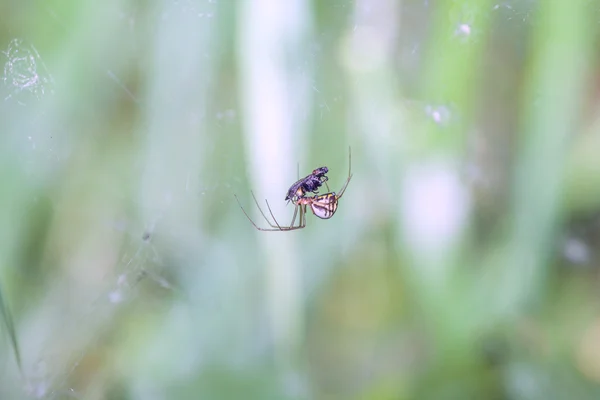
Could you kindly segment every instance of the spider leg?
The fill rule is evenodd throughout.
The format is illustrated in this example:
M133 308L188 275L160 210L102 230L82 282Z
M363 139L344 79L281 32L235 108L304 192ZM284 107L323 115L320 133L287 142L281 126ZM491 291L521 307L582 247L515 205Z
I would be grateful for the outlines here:
M283 227L282 230L285 231L290 231L295 230L302 229L305 227L306 223L306 213L305 215L306 210L306 206L301 205L297 205L297 211L299 208L299 223L297 226Z
M351 149L349 146L349 168L348 177L345 183L341 189L340 190L338 195L336 195L337 199L340 199L343 195L353 175L352 176L351 169Z
M234 195L235 199L236 197L236 201L237 201L239 206L247 218L252 224L255 228L259 230L263 230L262 228L258 227L255 223L250 217L244 209L241 204L239 200L235 194Z
M267 201L265 200L270 213L278 228L271 230L290 231L304 228L305 224L305 210L299 205L295 205L294 214L290 226L285 226L281 227L278 223ZM300 221L299 225L295 226L294 225L295 220L298 213L298 209L300 209ZM304 221L304 225L303 222L301 222Z
M302 205L300 205L300 214L298 228L304 227L305 215L305 210L304 212L305 207Z
M257 225L256 224L247 213L243 207L242 206L239 200L235 194L234 195L239 206L245 215L246 217L257 230L264 231L282 231L291 230L284 227L277 227L273 225L267 220L268 223L274 228L262 228ZM263 213L263 218L264 216L266 220L266 218ZM259 209L260 211L260 206ZM261 212L262 214L262 209Z
M273 213L267 200L265 199L266 204L270 214L273 219L279 230L283 230L281 226L278 223Z
M295 221L296 214L298 211L299 208L299 224L296 226L293 225L293 222L287 230L294 230L301 229L303 228L302 223L303 215L302 206L298 205L296 208L294 215L294 219Z
M285 226L283 227L279 225L273 213L267 200L265 200L270 214L274 221L276 225L273 225L270 221L266 216L259 205L257 200L253 193L251 192L255 202L260 212L263 217L272 228L262 228L257 225L248 214L243 207L240 202L237 195L233 194L239 206L246 217L257 230L264 231L290 231L304 228L306 224L306 205L303 206L295 204L294 214L290 226ZM299 213L299 225L294 226L295 220Z
M306 206L301 205L297 205L296 208L295 213L297 213L298 211L299 216L299 223L296 227L292 225L288 227L282 227L281 230L284 231L291 231L295 230L302 229L305 227L306 223Z
M261 214L270 227L275 228L279 228L279 226L274 225L266 216L259 204L253 192L251 191L252 196L255 202L257 207L259 210Z
M293 217L291 222L290 227L293 227L295 222L298 211L298 208L300 208L296 205L295 204Z

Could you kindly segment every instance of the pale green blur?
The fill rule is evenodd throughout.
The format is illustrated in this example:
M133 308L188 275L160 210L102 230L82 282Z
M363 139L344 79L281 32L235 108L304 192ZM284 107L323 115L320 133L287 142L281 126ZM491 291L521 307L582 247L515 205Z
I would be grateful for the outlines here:
M210 0L0 1L0 313L3 344L0 348L0 399L92 399L600 399L600 253L600 137L597 52L600 1L374 0L346 1ZM352 179L332 219L322 220L308 213L306 229L289 232L257 232L235 202L234 193L257 225L269 227L252 200L251 190L268 217L266 198L279 225L289 225L294 207L283 200L290 184L319 166L329 167L329 190L338 192L348 177L348 147L352 152Z

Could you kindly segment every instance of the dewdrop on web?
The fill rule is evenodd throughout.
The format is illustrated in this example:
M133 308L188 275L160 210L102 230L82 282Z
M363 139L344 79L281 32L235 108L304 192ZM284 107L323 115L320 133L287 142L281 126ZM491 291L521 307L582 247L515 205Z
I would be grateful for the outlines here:
M582 240L575 237L571 237L566 239L563 246L563 253L565 258L569 261L574 264L582 265L587 263L591 260L590 250L587 244Z
M450 122L452 114L448 106L440 105L427 105L424 110L427 116L434 122L439 125L445 125Z
M109 301L114 304L116 304L120 303L124 300L124 296L122 291L121 288L125 285L127 284L127 276L124 274L119 275L119 276L117 280L117 287L108 294Z
M455 31L455 33L457 36L466 37L470 36L472 32L471 26L470 25L466 23L461 23L463 24L459 24L459 25Z

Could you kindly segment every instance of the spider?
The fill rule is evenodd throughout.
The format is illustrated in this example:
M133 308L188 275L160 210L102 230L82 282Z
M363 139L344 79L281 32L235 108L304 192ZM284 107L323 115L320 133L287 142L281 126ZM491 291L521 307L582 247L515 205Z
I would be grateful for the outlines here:
M329 179L325 174L329 172L328 168L324 166L316 169L309 175L295 182L288 190L285 200L287 201L291 201L295 204L298 199L306 196L306 192L318 193L318 188Z
M261 208L253 192L251 192L253 198L259 211L271 228L261 228L253 221L244 209L236 196L234 195L240 207L247 218L257 230L264 231L290 231L304 228L306 225L306 216L307 208L309 206L314 215L322 219L329 219L334 215L337 209L339 199L341 199L352 177L351 168L351 150L349 147L349 166L348 177L338 194L332 192L321 195L309 197L305 197L306 192L311 191L309 185L303 186L298 186L295 196L289 198L295 206L292 220L289 226L281 226L276 219L267 200L265 200L269 213L273 219L274 224L269 220ZM299 184L300 180L293 185L288 192L288 196L295 185ZM316 176L315 171L320 170L317 169L305 179L311 176ZM299 223L295 225L297 215L299 214ZM307 189L302 193L301 188ZM301 195L297 194L299 190ZM318 183L317 187L322 184ZM325 178L321 183L325 182Z

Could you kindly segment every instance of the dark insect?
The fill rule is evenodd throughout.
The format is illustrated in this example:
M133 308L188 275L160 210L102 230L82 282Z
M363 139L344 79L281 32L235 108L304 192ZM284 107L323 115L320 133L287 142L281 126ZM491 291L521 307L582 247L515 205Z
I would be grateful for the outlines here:
M351 152L349 148L349 166L348 177L338 194L332 192L317 196L307 197L304 195L309 192L315 192L312 188L316 189L328 179L323 175L329 171L325 167L319 168L306 178L297 182L291 187L285 200L290 200L295 205L293 217L289 226L281 226L274 216L267 200L265 200L269 213L274 221L272 223L267 217L261 208L256 198L252 192L251 193L259 211L271 228L261 228L252 220L241 205L236 195L235 197L240 207L248 219L257 230L266 231L290 231L304 228L306 225L306 217L307 207L310 207L313 214L322 219L329 219L335 214L339 201L342 197L352 177L351 168ZM302 186L304 180L312 176L319 180L318 184L311 180L309 181L317 187L308 185ZM290 192L296 185L296 196L290 196ZM320 178L314 173L319 170L323 171ZM295 225L296 219L299 214L299 220L297 225Z
M288 190L285 200L295 202L299 199L306 196L307 192L318 193L318 188L322 186L322 184L328 180L328 177L324 175L328 172L328 168L324 166L316 169L309 175L295 182Z

